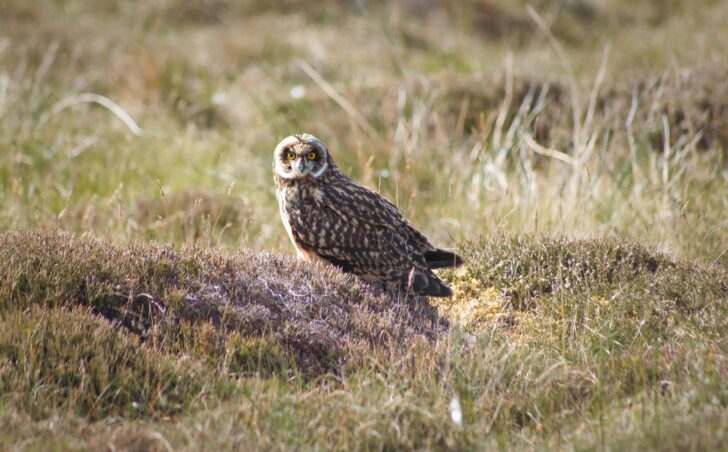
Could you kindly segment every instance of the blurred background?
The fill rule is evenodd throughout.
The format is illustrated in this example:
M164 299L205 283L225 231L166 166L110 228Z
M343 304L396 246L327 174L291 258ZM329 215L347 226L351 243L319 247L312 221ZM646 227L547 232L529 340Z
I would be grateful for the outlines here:
M728 264L728 1L642 0L565 0L247 1L201 0L100 1L2 0L0 4L0 229L57 228L125 243L138 240L217 247L232 253L241 247L291 251L277 213L271 166L273 147L286 135L306 131L326 142L340 167L355 179L382 192L437 244L446 246L496 233L553 233L571 236L614 234L660 246L679 256L710 263Z

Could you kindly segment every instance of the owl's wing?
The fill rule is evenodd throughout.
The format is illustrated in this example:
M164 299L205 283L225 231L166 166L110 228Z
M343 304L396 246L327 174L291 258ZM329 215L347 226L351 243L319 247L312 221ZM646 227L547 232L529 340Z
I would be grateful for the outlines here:
M425 259L417 244L412 241L409 232L399 226L402 220L396 208L382 204L376 205L371 198L367 203L361 194L356 194L351 191L341 192L327 188L314 202L301 204L288 218L294 242L307 253L312 253L347 271L375 280L401 280L412 268L423 269L427 267ZM361 205L368 205L372 211L370 215L365 216Z
M321 188L314 202L305 202L289 214L288 221L294 242L308 254L313 254L337 266L345 271L354 273L363 279L383 283L388 289L412 290L420 295L449 296L453 293L429 268L428 254L437 251L422 235L411 227L394 206L379 195L361 186L346 184L342 187L332 184Z
M422 253L436 249L423 234L418 231L402 216L397 207L381 195L352 181L345 184L334 184L324 187L324 199L328 207L340 215L355 218L359 221L372 226L381 226L398 232L408 243L414 249Z

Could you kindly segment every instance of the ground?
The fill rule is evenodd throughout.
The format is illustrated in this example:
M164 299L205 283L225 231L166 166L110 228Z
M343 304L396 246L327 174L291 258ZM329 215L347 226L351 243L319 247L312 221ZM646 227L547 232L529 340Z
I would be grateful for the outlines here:
M0 445L5 449L151 449L250 448L391 449L398 448L728 449L728 203L728 3L716 0L682 1L473 1L408 0L403 2L158 0L146 2L10 1L0 3ZM451 300L414 299L378 292L328 266L298 262L277 216L271 166L273 147L286 135L306 130L326 142L343 171L387 196L437 245L457 249L468 261L461 269L439 273L457 293Z

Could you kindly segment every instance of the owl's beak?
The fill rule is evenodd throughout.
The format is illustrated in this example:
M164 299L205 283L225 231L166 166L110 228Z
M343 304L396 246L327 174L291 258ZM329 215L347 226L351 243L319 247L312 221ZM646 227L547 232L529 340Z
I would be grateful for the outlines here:
M296 168L302 176L306 169L306 163L304 159L305 158L299 158L297 161L297 163Z

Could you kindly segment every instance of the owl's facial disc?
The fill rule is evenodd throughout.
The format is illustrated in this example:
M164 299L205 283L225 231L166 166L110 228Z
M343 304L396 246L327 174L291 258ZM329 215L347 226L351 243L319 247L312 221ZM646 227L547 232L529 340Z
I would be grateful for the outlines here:
M309 134L302 134L300 135L293 135L286 138L276 147L274 154L274 171L281 177L287 179L301 179L309 177L317 178L324 174L329 165L328 158L328 150L321 141Z

